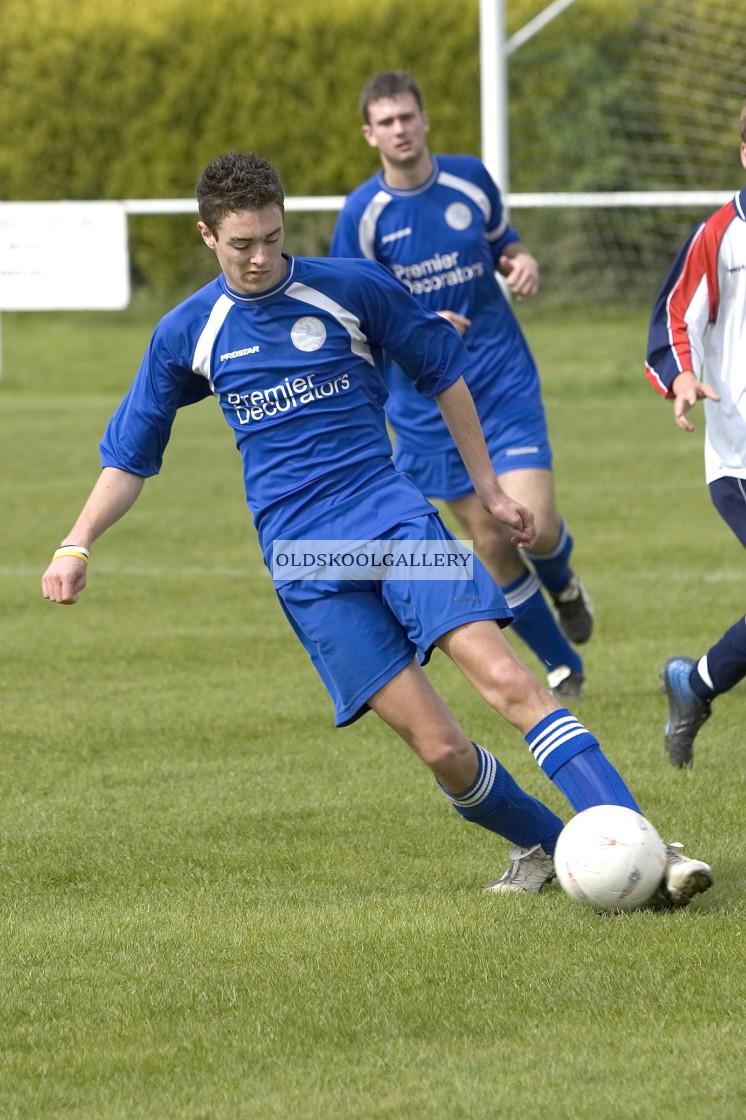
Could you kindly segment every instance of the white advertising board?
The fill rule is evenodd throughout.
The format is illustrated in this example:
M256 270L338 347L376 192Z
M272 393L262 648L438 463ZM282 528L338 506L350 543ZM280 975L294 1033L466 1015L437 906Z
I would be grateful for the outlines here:
M130 297L127 220L125 208L116 202L0 202L0 311L83 310L122 309L128 305Z

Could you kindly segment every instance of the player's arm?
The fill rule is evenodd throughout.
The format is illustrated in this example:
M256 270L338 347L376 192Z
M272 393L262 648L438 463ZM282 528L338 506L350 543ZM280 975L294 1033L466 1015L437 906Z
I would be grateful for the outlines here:
M68 605L76 602L86 583L87 555L94 541L130 509L141 492L145 478L113 467L104 467L74 526L63 540L42 578L42 590L44 597L57 603Z
M714 312L709 285L710 255L717 255L718 243L708 236L707 223L703 223L692 233L680 250L658 294L651 313L645 369L647 377L658 392L672 400L675 423L684 431L693 431L694 427L687 414L701 398L719 401L719 395L710 384L700 380L695 371L703 366L704 335Z
M517 230L511 226L505 213L500 190L481 161L475 161L476 172L474 181L485 193L490 207L485 230L496 270L505 278L512 293L520 300L533 298L539 289L539 267L537 261L522 241Z
M60 604L74 604L85 586L88 556L92 543L128 511L137 499L147 478L159 473L163 456L178 409L210 395L208 381L193 371L190 359L194 352L193 338L203 327L203 317L192 315L190 320L173 312L159 323L150 341L134 381L109 421L100 444L102 471L75 523L57 550L42 578L42 591L46 598Z
M512 541L528 548L535 542L537 533L532 512L507 496L496 478L473 400L463 376L468 369L469 355L457 332L447 327L439 316L421 306L384 267L370 262L359 262L358 268L350 273L348 288L360 297L359 312L369 334L392 360L396 362L424 396L435 399L469 474L479 500L490 513L513 530Z
M444 420L464 462L480 502L492 515L512 529L511 540L519 546L530 547L535 541L537 534L533 513L526 507L510 498L502 488L495 475L471 393L461 376L452 385L438 393L435 397Z

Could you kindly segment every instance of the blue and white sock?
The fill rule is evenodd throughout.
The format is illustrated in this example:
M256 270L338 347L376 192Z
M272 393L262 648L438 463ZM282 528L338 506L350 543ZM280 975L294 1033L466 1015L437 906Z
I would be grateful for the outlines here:
M526 736L528 746L537 763L567 799L576 813L597 804L610 804L626 806L638 812L639 808L627 785L602 752L596 738L566 709L560 709L541 720Z
M548 807L522 790L509 773L491 753L474 743L478 758L479 767L475 782L457 796L444 791L456 810L465 819L505 838L520 847L532 847L539 843L547 854L552 854L563 823Z
M560 531L556 544L549 553L541 554L528 551L524 551L524 555L532 564L543 586L551 593L556 594L562 591L567 585L572 575L569 559L573 549L573 540L568 531L566 521L562 519Z
M712 700L716 696L727 691L746 676L746 618L742 618L727 630L724 634L697 663L690 676L690 685L697 696L704 701Z
M560 628L541 590L538 578L535 573L527 569L518 579L501 588L514 615L512 628L550 672L561 666L567 666L572 672L583 673L583 661L569 642Z

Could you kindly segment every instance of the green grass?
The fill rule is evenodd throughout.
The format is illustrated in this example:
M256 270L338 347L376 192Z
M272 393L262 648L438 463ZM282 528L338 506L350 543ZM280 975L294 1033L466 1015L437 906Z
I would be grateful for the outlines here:
M587 653L588 696L577 707L662 833L714 864L717 885L684 913L600 916L572 904L555 884L539 897L494 899L479 889L505 868L508 845L462 823L412 756L371 715L346 731L334 731L330 703L276 605L243 501L238 458L216 408L208 403L185 410L177 423L163 474L95 548L88 589L77 607L65 610L42 601L39 576L95 479L99 434L135 369L161 307L142 300L123 315L3 315L3 375L0 381L2 791L0 831L0 1119L5 1120L463 1120L740 1118L746 1110L744 1077L744 687L722 697L698 740L694 770L674 773L663 757L658 667L674 652L699 653L743 610L743 551L710 506L703 479L701 425L691 438L675 430L668 407L643 383L644 314L613 321L526 321L541 366L555 449L560 502L576 537L576 560L597 605L597 631ZM517 733L499 722L443 658L435 657L429 673L473 736L497 751L523 785L567 817L567 805L534 765Z

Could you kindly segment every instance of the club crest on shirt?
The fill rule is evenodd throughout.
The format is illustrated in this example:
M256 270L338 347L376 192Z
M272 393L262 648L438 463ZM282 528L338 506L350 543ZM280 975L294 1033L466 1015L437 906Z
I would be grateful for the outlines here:
M445 219L447 223L452 229L459 230L463 230L469 227L472 221L472 212L466 204L459 202L454 202L448 206L445 212Z
M295 347L304 352L311 352L320 348L326 340L326 328L321 320L313 316L304 316L296 321L291 330L291 340Z

